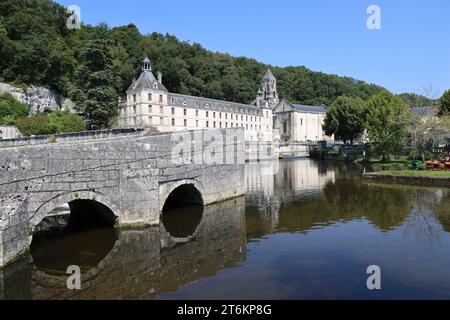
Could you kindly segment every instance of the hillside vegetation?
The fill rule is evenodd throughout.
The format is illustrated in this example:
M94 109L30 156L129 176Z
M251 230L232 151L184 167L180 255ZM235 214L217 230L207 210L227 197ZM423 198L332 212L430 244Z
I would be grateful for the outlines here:
M75 101L79 107L94 124L106 127L115 114L118 97L123 94L132 80L138 74L144 54L148 54L155 70L163 72L165 85L169 91L246 103L251 102L254 98L262 76L267 68L271 67L277 78L281 97L294 102L306 104L330 104L339 96L345 95L367 99L374 94L384 90L380 87L350 78L312 71L302 66L281 68L266 65L253 59L208 51L199 44L180 41L175 36L156 33L142 35L134 24L110 29L105 23L95 26L85 25L79 30L70 30L65 26L68 14L65 8L49 0L1 0L0 5L0 80L18 85L28 85L32 84L50 87Z

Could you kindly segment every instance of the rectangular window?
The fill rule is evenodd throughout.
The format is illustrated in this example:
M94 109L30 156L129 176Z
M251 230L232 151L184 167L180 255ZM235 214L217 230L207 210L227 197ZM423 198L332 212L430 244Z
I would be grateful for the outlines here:
M209 128L209 121L206 121L206 127Z
M213 118L216 118L216 112L213 113Z
M148 107L148 112L150 113L154 112L152 111L152 107L150 104Z
M200 121L196 120L196 127L199 127L199 122Z
M207 110L206 112L206 116L208 119L209 115L209 112Z
M220 128L222 128L222 122L220 122L219 125Z
M175 120L173 117L171 121L172 121L172 126L175 126Z
M150 93L148 93L148 101L152 101L152 94Z
M136 94L134 94L133 97L133 102L136 102L137 98L136 100Z
M199 115L199 111L197 109L196 111L196 117L200 116Z
M164 114L164 107L162 106L160 106L160 114Z
M213 124L213 128L216 128L216 122L214 120Z
M136 106L133 106L133 114L136 114Z
M162 117L160 117L160 124L163 125L164 125L164 118Z
M159 102L162 103L163 103L163 95L160 95L159 98Z
M188 120L184 119L184 127L187 127L187 121Z
M187 109L184 109L183 112L184 116L187 116Z
M219 118L222 119L222 113L219 113Z
M171 114L174 115L175 115L175 108L171 108Z

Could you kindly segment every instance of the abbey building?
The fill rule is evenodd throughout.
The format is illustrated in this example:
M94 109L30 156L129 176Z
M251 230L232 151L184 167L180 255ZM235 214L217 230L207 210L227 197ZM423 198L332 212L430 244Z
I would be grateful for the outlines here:
M244 104L173 93L168 92L163 84L161 72L155 79L149 58L145 58L140 76L128 88L126 102L119 106L118 126L121 128L152 127L161 132L167 132L198 129L243 127L245 131L245 138L248 142L281 140L285 142L300 142L329 140L322 131L322 126L326 113L326 106L303 106L292 104L279 98L276 79L269 69L263 78L255 101L249 104Z

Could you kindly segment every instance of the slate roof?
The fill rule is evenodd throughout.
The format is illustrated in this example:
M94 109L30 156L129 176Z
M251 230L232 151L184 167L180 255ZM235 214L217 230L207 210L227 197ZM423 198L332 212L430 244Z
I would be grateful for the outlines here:
M293 107L297 110L303 112L321 113L325 113L327 112L327 108L324 106L310 106L304 105L292 104Z
M184 106L190 108L196 108L217 111L232 112L253 115L261 115L264 109L256 106L226 101L193 96L173 93L168 93L168 106ZM174 102L171 100L174 99Z
M128 91L134 90L151 89L164 91L168 92L164 85L158 82L151 71L147 70L143 70L140 75L136 80L134 80L130 87L129 86Z

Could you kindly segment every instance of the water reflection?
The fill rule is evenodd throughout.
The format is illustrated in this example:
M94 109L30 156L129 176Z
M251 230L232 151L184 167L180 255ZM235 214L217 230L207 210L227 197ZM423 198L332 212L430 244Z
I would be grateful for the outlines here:
M0 298L7 299L155 299L159 294L169 291L175 291L190 282L214 275L222 269L234 267L239 261L245 260L246 252L244 198L239 198L219 204L205 207L202 219L193 237L183 241L170 235L163 226L139 231L121 231L114 246L102 260L98 262L94 268L85 268L81 278L82 289L78 291L69 291L66 286L67 276L57 272L70 265L87 265L82 255L73 254L66 258L63 251L72 245L80 252L85 244L95 241L84 234L78 234L64 243L54 242L41 246L33 254L34 264L30 256L16 264L0 271ZM103 248L91 245L87 250L97 258L104 252ZM95 231L90 231L96 236L97 242L110 242Z
M65 256L59 249L69 246L71 239L41 247L30 257L0 272L0 293L3 298L62 299L156 299L389 299L450 299L450 189L373 184L364 182L360 176L364 168L343 163L323 162L301 159L281 162L279 166L273 163L248 164L246 168L247 196L205 208L203 214L187 209L179 209L159 227L141 231L125 231L119 233L112 249L94 249L98 261L86 260L81 291L68 291L65 286L66 278L59 273L64 264L82 262L84 257L73 254ZM380 265L383 273L383 291L367 291L367 267L373 264Z

